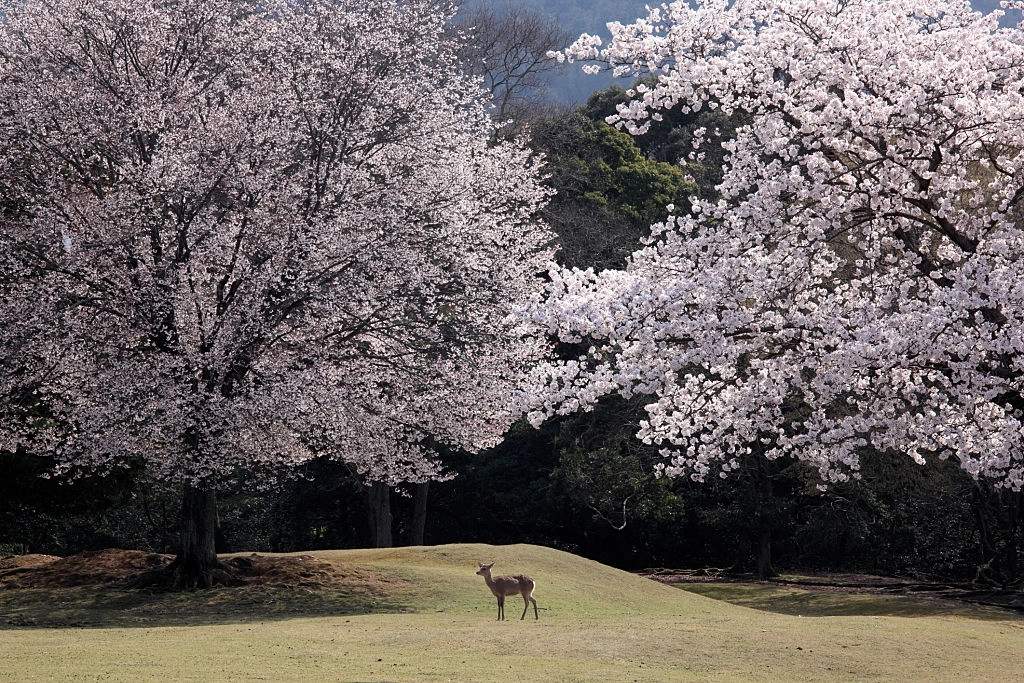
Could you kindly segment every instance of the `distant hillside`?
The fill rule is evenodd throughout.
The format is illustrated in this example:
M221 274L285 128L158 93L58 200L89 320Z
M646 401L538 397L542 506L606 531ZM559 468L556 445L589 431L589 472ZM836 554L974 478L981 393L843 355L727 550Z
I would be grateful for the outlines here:
M585 33L596 34L607 40L606 23L614 21L630 23L637 18L648 15L645 6L656 6L662 3L658 0L467 0L466 7L487 6L496 10L506 7L524 7L548 16L567 30L574 37ZM552 80L548 96L551 101L571 106L583 103L593 91L604 88L615 81L608 75L594 76L583 74L578 66L570 65L563 71L562 75ZM972 4L978 11L989 12L999 9L1000 0L972 0ZM1010 10L1002 21L1003 25L1011 26L1021 21L1021 12Z

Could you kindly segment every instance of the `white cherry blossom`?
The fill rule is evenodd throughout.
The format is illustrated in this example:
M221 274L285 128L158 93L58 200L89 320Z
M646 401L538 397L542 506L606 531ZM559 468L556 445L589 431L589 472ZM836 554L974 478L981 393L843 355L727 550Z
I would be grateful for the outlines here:
M794 457L816 465L825 484L856 477L866 448L901 451L919 462L930 456L956 459L967 472L1019 490L1024 483L1024 239L1020 221L1024 179L1024 33L997 27L998 15L982 16L958 0L710 0L695 5L672 1L631 26L611 25L608 45L586 35L565 53L569 60L603 60L625 75L652 74L657 80L609 120L632 132L643 132L658 110L715 108L744 113L748 122L726 146L729 156L719 199L692 199L693 213L670 217L620 271L555 270L546 297L529 308L529 318L583 352L576 358L548 363L536 372L535 389L521 400L532 421L589 407L609 392L652 396L638 438L663 447L665 474L703 478L732 470L736 455L755 451L769 458Z
M0 387L17 400L4 421L0 449L26 448L55 455L59 472L103 470L138 461L157 479L210 490L245 470L299 462L321 453L349 461L370 480L417 481L442 475L431 455L435 443L476 450L496 444L514 417L509 397L543 347L530 327L509 314L536 292L552 251L552 235L534 216L546 198L536 161L517 143L494 143L480 85L459 73L444 26L451 8L425 1L340 2L332 0L31 0L3 3L7 17L0 29L0 123L6 153L0 167L6 206L0 237L3 264Z

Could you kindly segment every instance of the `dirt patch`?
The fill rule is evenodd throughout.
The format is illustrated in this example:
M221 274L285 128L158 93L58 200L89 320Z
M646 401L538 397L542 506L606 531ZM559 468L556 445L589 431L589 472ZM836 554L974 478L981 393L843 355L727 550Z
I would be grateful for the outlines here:
M64 558L49 556L29 556L6 558L0 565L0 588L13 589L23 588L52 589L90 585L107 586L124 582L142 572L165 565L171 560L168 556L153 553L108 549L110 550L91 551Z
M207 590L175 592L134 587L139 577L171 564L173 556L126 550L103 550L66 557L34 556L0 558L0 628L105 627L206 624L323 615L340 615L411 611L415 592L413 584L397 573L304 555L235 555L220 557L233 582Z
M61 559L59 556L36 554L28 554L26 555L20 555L0 557L0 573L35 568L47 565Z
M140 574L169 565L174 558L169 555L130 550L107 549L85 552L64 558L46 555L11 556L0 559L0 589L55 589L85 586L125 588ZM318 590L360 590L370 593L382 593L404 582L355 567L306 555L261 555L256 553L246 556L225 557L224 562L244 585L274 588Z
M361 589L370 593L383 593L404 582L353 566L314 557L310 555L268 556L255 553L247 556L237 556L226 559L224 563L233 568L237 576L244 579L246 584L279 588L321 590L356 590Z

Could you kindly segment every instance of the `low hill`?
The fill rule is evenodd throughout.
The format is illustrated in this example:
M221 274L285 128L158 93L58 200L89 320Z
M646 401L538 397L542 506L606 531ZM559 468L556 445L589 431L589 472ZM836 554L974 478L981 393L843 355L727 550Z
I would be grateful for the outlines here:
M680 613L692 610L694 604L712 605L717 603L571 554L542 547L525 545L497 546L464 544L433 547L322 551L287 554L244 553L221 556L243 582L241 586L221 587L212 591L182 594L131 590L130 585L141 573L170 562L170 556L135 551L111 550L88 552L66 558L35 555L0 559L0 625L23 626L134 626L182 624L340 614L441 612L466 613L496 611L496 602L476 572L478 562L495 562L494 574L525 573L535 578L541 613L580 617ZM519 597L509 600L509 614L518 613ZM91 609L83 610L80 604L87 601Z
M1024 621L1015 616L880 616L800 617L755 610L696 595L559 551L533 546L454 545L397 549L329 551L286 555L233 555L222 558L248 579L246 585L189 593L154 593L126 588L132 576L167 559L162 556L111 550L63 559L40 556L0 560L0 681L99 680L258 680L528 681L833 680L1003 681L1019 678L1019 653L1024 647ZM493 562L497 573L528 573L536 579L540 618L520 621L518 601L509 602L510 621L496 622L496 602L476 572L477 562Z

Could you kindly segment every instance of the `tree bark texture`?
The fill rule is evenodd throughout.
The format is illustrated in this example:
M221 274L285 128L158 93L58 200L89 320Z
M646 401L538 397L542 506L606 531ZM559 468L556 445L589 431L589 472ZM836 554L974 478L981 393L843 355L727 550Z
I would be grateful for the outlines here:
M385 482L372 482L367 486L369 522L372 547L380 548L393 547L392 524L392 514L390 506L390 488Z
M972 501L978 533L979 548L981 555L974 579L975 582L990 583L1005 589L1017 586L1021 583L1019 572L1019 538L1021 531L1021 502L1024 494L1003 489L995 489L989 484L976 482L973 488Z
M208 588L212 587L221 568L217 558L215 539L217 522L216 491L209 487L186 486L183 495L182 508L181 546L176 558L169 568L173 573L172 589Z
M138 577L131 583L132 587L174 591L183 590L208 589L216 585L239 585L245 583L245 579L235 575L231 567L219 561L216 550L216 537L218 524L216 491L211 487L186 486L183 491L182 504L180 546L177 555L170 564L146 572Z
M416 546L424 545L426 521L427 517L427 507L429 487L429 480L416 485L413 494L413 500L414 506L412 522L410 533L410 544Z
M762 457L758 457L755 470L757 479L756 487L757 493L757 576L761 579L773 578L777 574L772 565L771 555L773 515L775 508L775 497L770 463Z

